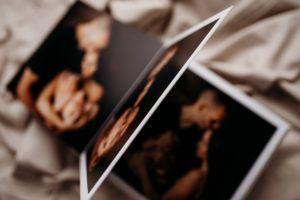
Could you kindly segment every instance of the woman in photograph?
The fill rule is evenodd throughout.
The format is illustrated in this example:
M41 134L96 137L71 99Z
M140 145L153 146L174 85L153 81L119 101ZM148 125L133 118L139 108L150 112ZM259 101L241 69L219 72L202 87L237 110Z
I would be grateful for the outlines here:
M72 30L74 31L76 46L70 45L70 48L65 48L66 56L57 62L65 63L63 60L68 59L68 53L76 51L78 47L82 53L82 59L79 64L81 69L79 73L63 66L57 66L57 69L63 69L62 71L58 71L48 82L41 84L44 80L44 77L34 71L29 67L25 68L17 85L16 90L17 96L33 111L43 118L46 125L57 133L62 133L78 129L84 126L96 116L100 109L99 103L104 94L104 88L92 78L97 69L100 55L102 49L106 48L109 42L110 28L110 19L106 15L102 15L87 21L82 22L75 25ZM54 40L60 40L64 38L69 31L63 29L51 38ZM43 85L39 90L37 95L32 93L33 88L40 87ZM49 42L48 49L51 48L57 44L54 42ZM58 53L53 55L61 56L60 51L60 47ZM73 43L65 41L65 44ZM73 66L64 66L71 67Z

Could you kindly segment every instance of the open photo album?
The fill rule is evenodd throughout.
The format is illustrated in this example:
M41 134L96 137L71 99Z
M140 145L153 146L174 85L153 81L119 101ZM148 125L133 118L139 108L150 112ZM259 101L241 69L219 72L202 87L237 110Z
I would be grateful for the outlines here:
M7 87L14 96L24 103L39 120L45 126L58 138L77 151L80 158L80 187L81 199L92 199L105 179L126 193L132 199L240 199L246 195L283 137L288 127L286 123L273 113L250 98L205 67L193 62L193 58L197 55L231 9L230 7L190 28L164 42L128 25L123 24L113 19L108 12L99 11L77 0L71 7L33 54L21 67Z

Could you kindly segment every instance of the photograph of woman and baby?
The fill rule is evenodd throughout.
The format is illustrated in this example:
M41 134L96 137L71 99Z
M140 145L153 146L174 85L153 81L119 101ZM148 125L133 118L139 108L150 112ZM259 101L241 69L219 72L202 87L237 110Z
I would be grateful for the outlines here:
M146 66L161 45L158 41L137 30L113 20L108 12L100 12L78 1L69 10L40 46L23 65L8 87L13 93L20 100L36 115L40 118L43 124L55 134L80 152L88 143L116 107L119 102ZM148 47L142 52L140 51L141 47Z

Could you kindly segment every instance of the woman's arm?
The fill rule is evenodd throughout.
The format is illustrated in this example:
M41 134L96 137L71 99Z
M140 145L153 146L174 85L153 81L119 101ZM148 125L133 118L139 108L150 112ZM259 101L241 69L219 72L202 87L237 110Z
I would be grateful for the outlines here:
M18 84L16 90L17 95L22 102L30 109L35 112L35 108L31 93L31 89L32 85L38 81L39 79L38 75L33 72L30 68L26 68L24 71Z

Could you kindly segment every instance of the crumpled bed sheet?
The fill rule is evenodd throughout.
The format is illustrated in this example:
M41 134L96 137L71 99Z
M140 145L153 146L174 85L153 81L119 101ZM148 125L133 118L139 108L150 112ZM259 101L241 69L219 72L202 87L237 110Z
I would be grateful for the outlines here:
M235 5L233 10L196 59L196 61L205 65L278 114L291 124L291 128L278 150L249 195L249 199L281 199L300 199L299 185L300 181L300 58L300 1L294 0L243 0L239 1L205 0L150 0L87 0L86 2L98 9L109 7L114 18L125 23L131 24L163 40L174 35L200 21L231 5ZM8 1L0 0L0 182L0 199L38 199L79 199L79 188L78 157L74 152L63 145L50 134L30 115L28 110L18 101L12 98L6 90L5 86L17 71L22 62L26 60L73 2L75 0L38 0L24 1L12 0ZM126 199L126 195L106 182L97 193L97 199Z

